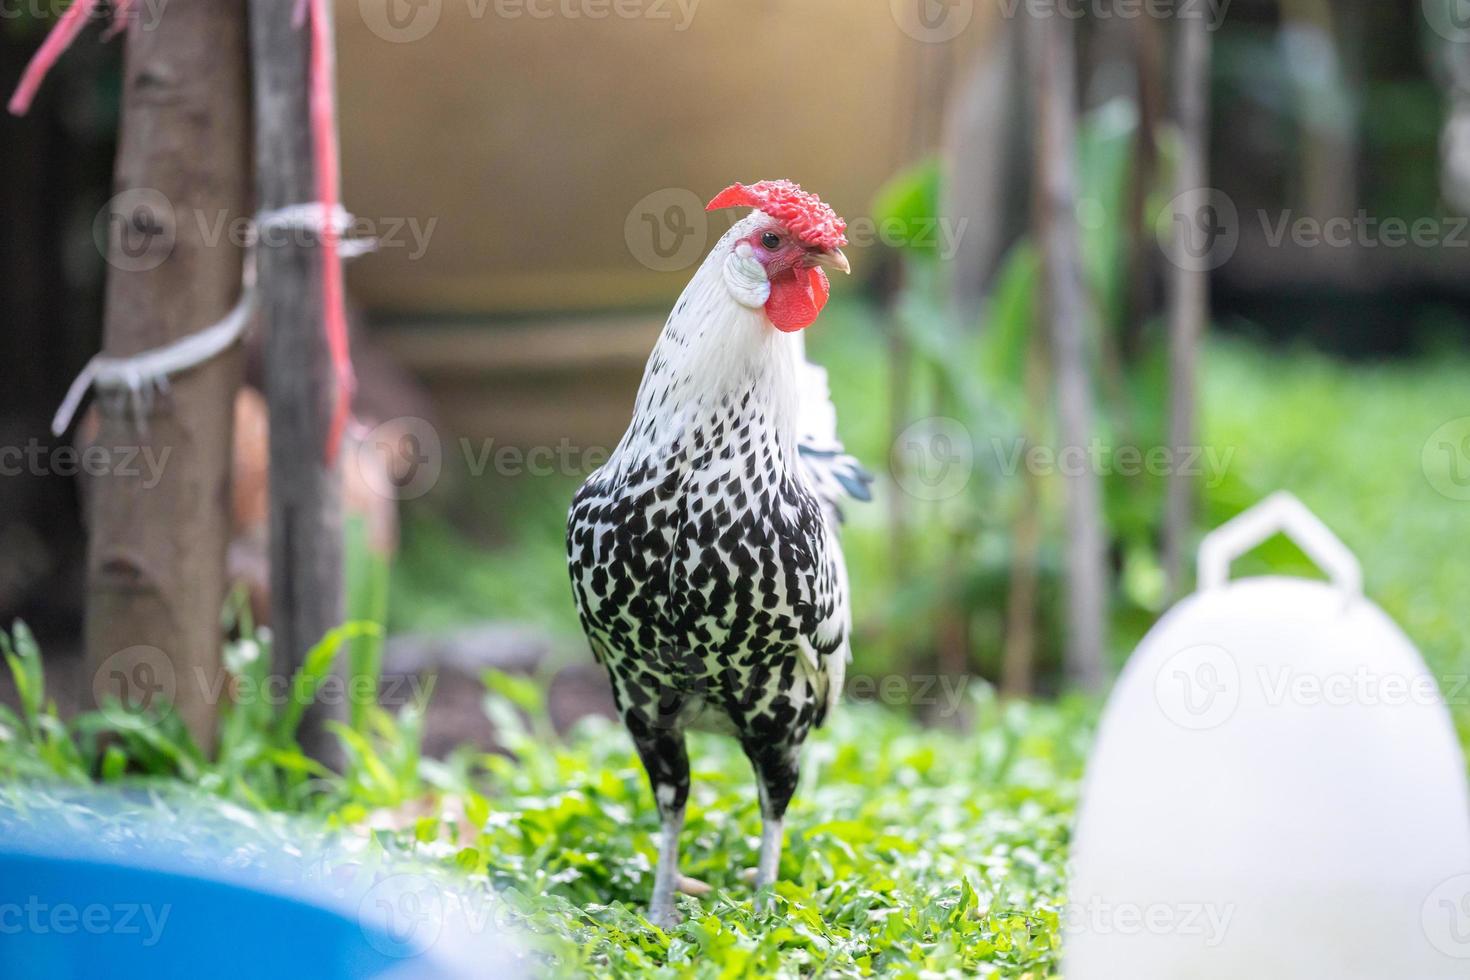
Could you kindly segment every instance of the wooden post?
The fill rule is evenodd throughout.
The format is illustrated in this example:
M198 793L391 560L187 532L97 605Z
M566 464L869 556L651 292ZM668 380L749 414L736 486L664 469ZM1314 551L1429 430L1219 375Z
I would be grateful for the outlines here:
M239 346L170 379L168 392L155 398L140 429L130 398L99 396L95 435L83 428L84 451L112 463L103 469L83 467L89 539L85 640L95 696L115 697L131 708L171 702L205 752L213 751L221 646L220 616L225 596L233 403L242 368ZM114 198L107 215L109 271L106 289L103 348L109 356L126 357L163 345L212 325L233 308L241 287L242 248L229 231L247 212L249 193L245 13L237 5L199 0L176 0L151 30L128 30Z
M1136 363L1143 353L1145 324L1158 308L1155 287L1157 243L1148 212L1148 198L1153 191L1158 170L1157 136L1164 105L1164 86L1162 74L1162 40L1159 22L1153 15L1136 18L1131 28L1133 58L1136 74L1136 96L1138 107L1138 123L1134 141L1134 168L1128 180L1127 215L1127 285L1121 343L1124 363Z
M946 261L948 305L954 324L966 330L977 326L995 274L1017 239L1024 234L1026 217L1023 188L1030 164L1021 94L1025 86L1020 31L1012 18L1004 17L998 20L993 38L974 54L973 62L949 100L943 142L944 171L940 214L953 223L967 222L955 243L955 254L942 257Z
M1058 408L1059 460L1065 460L1066 516L1066 662L1069 679L1083 690L1098 691L1105 682L1107 575L1099 472L1091 465L1090 444L1093 437L1093 397L1087 357L1087 325L1091 317L1082 268L1076 210L1076 81L1074 34L1071 18L1055 13L1028 16L1029 54L1037 138L1038 236L1043 262L1044 311L1049 321Z
M1041 481L1031 467L1025 466L1020 473L1023 485L1012 527L1012 555L1002 664L1001 693L1009 697L1027 697L1035 694L1035 664L1036 628L1042 537ZM1047 397L1046 344L1039 317L1034 317L1026 358L1024 387L1025 403L1022 415L1022 432L1029 445L1043 429Z
M1189 235L1188 227L1176 222L1175 256L1168 284L1169 328L1169 443L1174 449L1174 459L1181 459L1181 451L1196 439L1196 380L1198 352L1209 312L1209 271L1185 260L1179 236ZM1176 111L1180 145L1175 194L1203 194L1208 184L1208 153L1210 41L1207 21L1202 17L1181 18L1176 28ZM1168 596L1173 599L1182 593L1186 576L1186 563L1194 517L1195 480L1175 466L1168 476L1164 533L1163 560Z
M266 332L264 362L270 418L270 566L274 672L290 677L314 644L344 619L343 556L340 470L324 461L336 384L323 329L319 235L311 231L277 229L262 236L258 250L261 326ZM316 201L309 107L310 27L292 24L296 0L249 0L255 104L257 209L262 212ZM338 746L323 722L345 719L344 705L313 704L304 715L299 741L308 752L331 765L338 762Z

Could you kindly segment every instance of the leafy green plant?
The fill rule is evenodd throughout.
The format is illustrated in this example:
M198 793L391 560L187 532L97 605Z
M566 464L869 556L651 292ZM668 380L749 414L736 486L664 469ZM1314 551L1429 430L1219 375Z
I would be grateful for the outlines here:
M1014 245L995 274L978 323L959 323L947 308L945 277L950 268L939 260L931 238L899 237L896 250L901 285L891 307L888 328L900 357L893 362L894 430L916 419L936 418L955 421L971 435L973 472L963 492L939 502L906 497L903 474L898 473L892 533L902 556L873 616L884 624L900 623L903 648L884 651L894 663L928 662L933 655L950 670L977 669L997 677L1007 615L1004 597L1016 587L1017 568L1035 568L1037 608L1019 615L1034 624L1043 685L1059 662L1059 543L1063 537L1059 480L1016 470L1023 453L1056 445L1048 368L1049 338L1040 320L1041 263L1029 234ZM1137 137L1137 111L1124 99L1107 102L1082 120L1078 143L1078 224L1093 315L1088 338L1099 410L1097 435L1101 445L1158 445L1162 438L1162 377L1158 352L1148 347L1125 366L1119 352L1126 311L1132 165ZM1104 475L1106 527L1126 566L1115 602L1127 622L1156 613L1163 589L1154 553L1162 508L1161 480L1111 472ZM882 228L929 228L940 219L943 189L940 165L929 160L896 174L876 195L873 214ZM1040 546L1024 542L1020 527L1027 522L1040 524ZM902 444L907 435L893 430L888 439Z
M381 675L384 632L387 623L391 567L390 558L372 547L366 522L360 515L347 520L345 531L345 582L347 617L350 622L375 624L379 629L363 631L347 639L346 665L348 677L377 679ZM370 726L370 703L360 699L351 699L349 723L358 734L364 734Z
M35 777L44 775L83 780L87 778L81 751L60 719L54 702L45 702L45 679L39 651L29 630L23 623L18 623L9 635L0 632L0 650L15 685L19 704L19 714L0 704L0 745L26 744L30 751L16 754L14 775ZM116 768L117 762L111 761L108 768Z
M351 763L343 775L336 775L305 754L295 739L302 715L347 643L382 632L375 623L349 623L328 633L310 652L286 686L287 696L279 707L261 693L268 689L271 659L267 637L250 629L246 602L237 598L230 613L243 632L224 649L225 689L243 696L226 697L220 707L215 757L207 758L170 707L140 712L114 701L64 722L52 700L46 700L42 657L27 627L18 621L8 635L0 631L0 650L18 690L19 714L0 705L0 776L11 778L114 781L126 775L149 778L178 778L209 792L263 808L305 809L313 798L329 797L378 762L379 747L401 749L406 737L417 743L411 723L394 724L379 707L367 706L373 739L345 726L339 733L348 746Z

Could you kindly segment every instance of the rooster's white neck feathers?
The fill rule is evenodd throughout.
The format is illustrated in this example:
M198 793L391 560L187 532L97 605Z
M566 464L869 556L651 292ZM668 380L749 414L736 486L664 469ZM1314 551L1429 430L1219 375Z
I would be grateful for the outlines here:
M789 468L795 468L798 362L804 359L800 335L780 332L768 321L763 307L771 289L763 267L753 257L747 244L738 241L772 219L757 211L734 225L715 245L685 289L665 325L644 373L630 427L609 461L609 469L625 471L652 456L665 456L687 435L734 411L753 416L778 444L780 459Z

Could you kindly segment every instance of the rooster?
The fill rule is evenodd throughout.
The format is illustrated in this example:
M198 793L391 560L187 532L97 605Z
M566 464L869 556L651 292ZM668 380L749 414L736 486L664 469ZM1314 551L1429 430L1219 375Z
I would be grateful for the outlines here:
M737 738L755 771L763 825L755 880L761 909L779 870L783 818L798 781L798 751L811 728L821 725L839 697L849 656L850 615L847 577L836 533L842 495L868 500L871 478L840 444L824 371L806 361L800 332L814 322L829 297L828 268L849 272L844 223L824 202L787 180L731 185L706 208L754 207L719 240L676 302L646 367L629 428L608 461L588 478L572 503L567 534L569 568L577 610L594 655L609 673L616 704L649 778L661 821L660 846L648 918L662 926L674 923L679 839L691 777L683 732L693 727Z

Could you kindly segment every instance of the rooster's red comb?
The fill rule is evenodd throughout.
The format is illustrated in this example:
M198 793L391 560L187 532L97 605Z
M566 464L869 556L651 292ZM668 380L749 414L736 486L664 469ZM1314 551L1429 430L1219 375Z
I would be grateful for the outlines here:
M747 206L755 208L781 221L798 240L807 245L829 249L839 248L847 244L844 234L846 222L815 194L803 191L798 184L784 180L762 181L749 185L733 184L716 195L706 206L706 211L735 206Z

